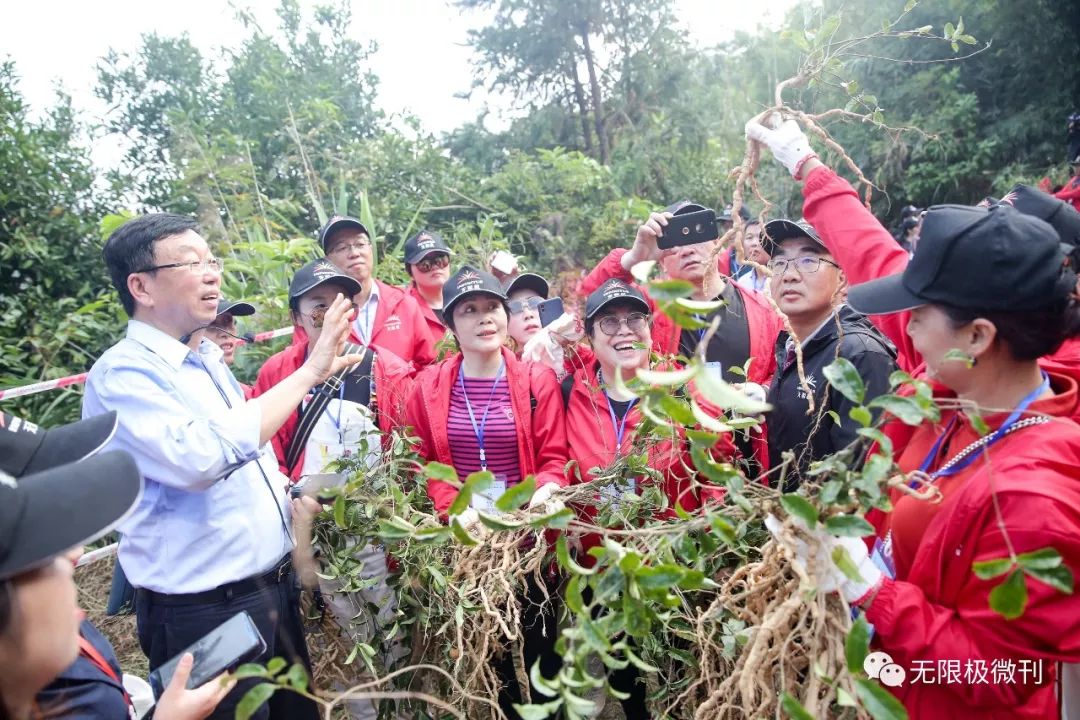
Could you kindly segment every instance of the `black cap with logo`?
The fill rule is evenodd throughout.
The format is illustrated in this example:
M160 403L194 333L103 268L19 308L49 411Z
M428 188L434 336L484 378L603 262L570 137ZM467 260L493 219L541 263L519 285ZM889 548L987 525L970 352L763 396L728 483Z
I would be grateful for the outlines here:
M664 211L676 215L684 214L706 210L704 206L685 199L676 202L666 207Z
M1010 205L1022 213L1036 217L1050 224L1058 233L1060 241L1071 246L1070 251L1080 245L1080 213L1070 204L1037 189L1023 184L1017 184L1012 190L996 202L1000 205Z
M404 248L404 262L411 265L418 262L428 255L434 253L444 253L448 255L454 255L443 238L437 233L428 230L424 230L409 238L406 242Z
M346 275L330 261L325 259L317 259L306 264L296 272L290 284L289 291L290 306L295 306L295 302L304 294L321 285L330 282L340 285L346 290L346 294L350 297L360 292L362 287L358 281Z
M485 294L493 296L503 301L507 299L500 283L492 274L468 265L464 265L447 280L442 289L443 299L443 317L452 317L453 307L468 295L477 294Z
M585 307L585 319L591 319L605 307L610 304L618 302L637 306L641 311L647 314L651 314L651 309L642 292L632 285L616 278L611 278L588 296Z
M768 255L773 256L781 242L789 239L807 237L824 248L825 246L816 230L804 219L796 221L785 219L776 219L765 224L761 239L762 248Z
M848 303L856 311L865 314L888 314L934 303L982 311L1021 311L1046 310L1062 307L1076 285L1076 274L1067 267L1058 234L1051 225L1031 215L1025 215L1007 204L986 208L945 205L932 207L924 217L920 239L911 260L903 272L852 287L848 294Z
M734 220L733 205L728 203L718 217L718 221L732 223ZM744 223L752 221L751 214L745 204L740 206L739 215Z
M371 239L371 234L363 224L356 218L348 216L341 216L335 215L328 220L318 232L318 240L325 254L328 250L327 244L332 238L333 234L339 230L346 228L350 228L357 229L366 235Z

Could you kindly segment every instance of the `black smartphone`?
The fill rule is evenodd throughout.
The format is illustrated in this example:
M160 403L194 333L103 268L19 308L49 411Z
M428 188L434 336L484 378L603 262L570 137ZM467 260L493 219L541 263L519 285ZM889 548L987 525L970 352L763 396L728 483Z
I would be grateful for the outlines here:
M194 657L194 664L186 686L187 690L197 688L224 672L255 659L266 650L266 643L247 611L242 611L231 618L151 673L148 679L156 698L159 698L171 681L181 657L190 651Z
M656 245L661 249L667 249L679 246L696 244L717 239L719 235L716 213L710 209L676 215L668 219L668 223Z
M546 327L552 322L564 314L564 308L562 298L556 297L544 301L540 303L537 309L538 314L542 327Z
M346 478L340 473L319 473L306 476L290 487L290 494L293 499L306 495L316 498L321 502L329 502L334 499L324 493L326 489L343 486Z

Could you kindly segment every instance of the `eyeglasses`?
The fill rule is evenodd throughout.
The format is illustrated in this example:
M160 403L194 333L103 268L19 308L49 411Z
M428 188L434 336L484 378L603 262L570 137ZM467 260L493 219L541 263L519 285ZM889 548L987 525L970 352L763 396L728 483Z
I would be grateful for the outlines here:
M160 270L176 268L187 268L190 273L194 275L202 275L208 272L219 274L222 272L221 263L217 258L212 257L208 257L202 260L164 264L145 268L135 272L154 272Z
M371 247L371 243L370 239L365 238L349 242L343 242L335 245L326 253L329 255L335 255L350 254L354 251L358 252L367 248Z
M647 325L649 319L647 315L640 313L632 313L623 318L613 315L608 315L601 318L597 324L599 328L605 335L614 336L618 334L622 325L625 325L629 331L636 333L640 333Z
M790 259L784 258L771 259L766 265L775 275L781 275L786 272L789 265L793 265L799 274L806 274L818 272L823 262L839 269L840 266L836 263L827 259L816 256L804 256Z
M306 313L297 311L300 315L309 317L315 330L323 327L326 313L330 307L326 305L317 305ZM358 310L358 305L355 303L350 303L350 312L354 312Z
M539 297L531 297L524 300L509 301L510 314L514 315L522 314L528 310L535 311L544 300Z
M450 262L449 255L441 253L433 256L428 256L415 263L416 268L420 271L426 273L436 269L443 269L449 266Z

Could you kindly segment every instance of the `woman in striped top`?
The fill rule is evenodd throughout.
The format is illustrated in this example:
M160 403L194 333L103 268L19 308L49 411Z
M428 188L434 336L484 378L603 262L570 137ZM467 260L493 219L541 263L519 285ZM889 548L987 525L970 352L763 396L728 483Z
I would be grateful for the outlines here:
M567 441L560 389L553 370L540 364L522 363L505 346L508 318L507 299L498 281L487 273L465 265L444 284L444 317L460 348L460 352L421 372L407 403L405 417L419 439L418 453L425 459L453 466L461 480L482 469L495 475L495 485L482 497L474 495L471 506L457 518L466 529L477 523L477 510L492 511L491 500L529 475L535 476L538 488L529 504L535 506L547 503L556 488L566 485ZM549 678L558 664L549 651L555 632L554 612L549 605L544 618L524 617L526 667L544 652L541 669ZM445 516L458 491L449 484L427 478L427 490L439 513ZM500 704L510 717L516 716L509 704L518 702L512 664L499 669L508 691L500 694ZM525 593L531 597L537 588L528 588Z

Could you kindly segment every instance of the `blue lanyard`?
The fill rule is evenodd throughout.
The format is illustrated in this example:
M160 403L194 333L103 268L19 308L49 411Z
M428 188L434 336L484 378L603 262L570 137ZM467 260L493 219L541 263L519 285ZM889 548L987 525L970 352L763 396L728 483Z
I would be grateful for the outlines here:
M617 419L613 403L605 389L604 394L607 403L610 417L616 433L616 445L615 450L616 456L621 455L621 445L625 434L626 424L632 409L639 398L633 398L630 402L621 420Z
M487 471L486 456L484 445L484 436L486 421L493 399L495 391L505 370L505 360L502 360L491 389L479 426L478 427L468 394L465 387L463 365L459 365L459 382L465 401L468 413L479 447L480 464L483 471Z
M336 418L330 417L338 433L340 444L344 445L344 434L341 428L341 416L344 400L345 386L348 378L343 378L340 384L339 391L339 405L337 409Z
M1041 385L1024 397L1014 411L1009 415L1005 421L990 437L981 450L984 451L1006 434L1009 428L1019 419L1022 414L1036 399L1050 388L1050 381L1048 375L1043 371ZM956 419L955 414L945 431L938 437L919 469L925 475L936 458L945 438L949 433ZM980 453L973 453L951 467L930 473L931 480L954 475L966 468L979 457Z
M369 344L369 338L365 336L369 327L370 296L364 305L363 314L364 323L361 325L360 318L359 312L355 324L357 334L366 348Z

